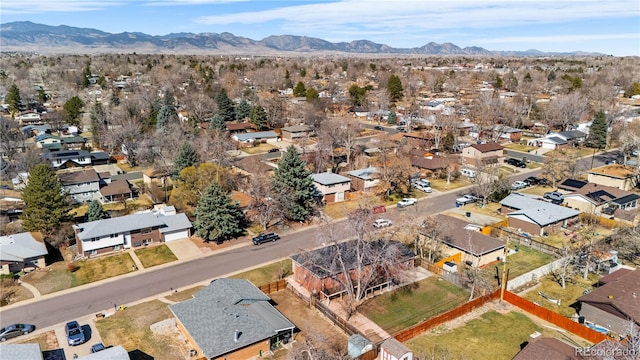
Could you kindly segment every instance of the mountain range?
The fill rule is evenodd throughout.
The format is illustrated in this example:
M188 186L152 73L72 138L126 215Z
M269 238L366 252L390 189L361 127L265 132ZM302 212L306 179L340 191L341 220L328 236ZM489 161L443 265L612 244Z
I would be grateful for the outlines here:
M547 53L536 50L518 51L491 51L478 46L461 48L451 43L440 43L430 42L420 47L408 48L396 48L366 40L333 43L319 38L289 35L276 35L267 37L259 41L225 32L221 33L173 33L166 35L156 36L138 32L126 32L115 34L95 29L73 27L64 25L52 26L25 21L0 24L0 49L4 52L18 51L44 53L90 53L113 52L164 53L177 53L192 54L199 53L214 54L218 53L235 54L327 53L342 54L452 55L534 56L555 55L597 55L579 52L569 53Z

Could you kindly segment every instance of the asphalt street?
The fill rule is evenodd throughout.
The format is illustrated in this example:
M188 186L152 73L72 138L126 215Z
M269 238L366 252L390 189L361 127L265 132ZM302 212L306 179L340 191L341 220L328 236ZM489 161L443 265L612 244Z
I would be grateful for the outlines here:
M171 289L183 288L264 263L287 257L304 249L314 248L329 240L329 232L335 239L343 239L355 235L344 220L333 223L330 228L324 227L314 227L283 236L281 240L260 246L250 245L169 266L148 270L129 276L123 276L97 284L91 284L44 296L34 301L26 301L0 310L0 325L5 326L12 323L30 323L42 328L65 322L75 318L100 312L111 309L122 304L128 304L150 297L170 293ZM414 214L421 217L446 210L455 206L455 198L464 193L464 189L455 192L429 194L426 199L419 201L417 205L402 209L390 208L384 217L388 217L394 220L407 214ZM618 158L619 154L611 152L595 156L593 161L594 167ZM529 176L538 176L540 169L511 176L512 181L521 180ZM589 168L592 160L589 156L578 161L578 167Z

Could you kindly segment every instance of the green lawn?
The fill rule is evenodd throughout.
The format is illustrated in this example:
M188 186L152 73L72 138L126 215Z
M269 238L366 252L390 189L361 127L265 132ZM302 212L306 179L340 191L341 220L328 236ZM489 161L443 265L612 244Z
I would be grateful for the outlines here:
M532 151L536 149L535 147L529 146L523 144L515 143L510 143L508 144L504 144L503 147L507 149L524 152Z
M42 272L33 272L23 278L24 281L34 286L39 290L41 294L46 294L97 281L128 273L132 271L134 263L131 257L127 252L115 255L93 259L74 262L78 268L74 273L69 272L66 262L60 262L50 265L50 271Z
M441 179L437 178L433 179L429 179L432 188L439 191L443 191L455 189L470 185L470 182L464 179L464 177L461 177L457 180L452 180L448 185L446 179Z
M230 278L241 279L247 279L252 282L256 286L262 286L278 280L292 274L292 265L291 260L287 258L287 259L271 263L265 266L230 276Z
M178 260L177 258L165 243L161 245L135 250L136 255L144 267L146 268L170 262Z
M529 335L535 331L543 330L524 314L514 311L504 314L493 311L490 311L468 322L463 326L450 330L439 327L432 330L407 342L406 345L413 350L415 355L421 358L456 359L476 359L480 360L489 359L497 360L504 359L510 359L518 353L522 343L528 341Z
M597 280L598 276L594 274L589 274L588 279L584 280L581 275L572 276L570 280L566 282L566 286L563 290L562 286L550 276L543 277L539 280L539 284L533 289L522 296L522 297L539 304L541 306L568 317L576 315L576 309L570 306L576 303L576 299L584 295L585 290L593 290L592 286ZM542 293L553 299L560 299L560 305L553 303L541 296L538 292Z
M248 147L240 149L242 151L248 154L252 154L264 153L273 148L275 148L275 146L265 143L261 143L256 146Z
M451 309L467 301L469 294L464 290L438 277L434 276L394 291L383 294L372 299L360 306L359 311L386 331L392 334Z
M184 356L174 342L175 340L167 336L155 334L150 330L150 325L166 319L172 318L173 316L169 309L167 304L158 300L154 300L126 308L124 311L118 311L113 315L96 321L95 324L105 345L121 345L128 351L139 350L156 359L182 359Z
M555 260L553 256L541 252L522 245L518 247L518 252L507 257L507 267L509 270L509 278L513 279L528 272L547 264ZM497 265L499 274L502 275L503 263L499 262L494 265L486 267L482 271L483 278L484 277L491 280L491 284L497 284L495 277L496 272L495 268ZM509 247L513 249L513 244Z

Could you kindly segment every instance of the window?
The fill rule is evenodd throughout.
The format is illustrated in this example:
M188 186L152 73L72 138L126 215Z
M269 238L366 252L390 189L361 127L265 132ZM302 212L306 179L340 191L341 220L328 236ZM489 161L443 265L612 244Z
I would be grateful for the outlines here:
M120 245L116 245L112 247L112 250L115 251L120 250Z
M89 252L89 256L94 256L98 254L98 251L96 250L90 250Z
M110 234L110 238L113 238L111 239L118 237L118 234Z
M142 241L143 245L148 245L152 243L153 243L153 239L145 239Z

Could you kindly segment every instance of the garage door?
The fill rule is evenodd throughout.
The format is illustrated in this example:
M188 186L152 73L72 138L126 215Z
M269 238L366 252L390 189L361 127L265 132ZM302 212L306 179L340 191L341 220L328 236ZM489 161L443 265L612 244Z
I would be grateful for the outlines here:
M170 232L164 233L165 242L168 242L177 240L187 238L189 237L188 230L184 230L180 231Z

